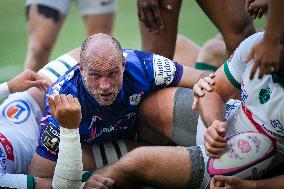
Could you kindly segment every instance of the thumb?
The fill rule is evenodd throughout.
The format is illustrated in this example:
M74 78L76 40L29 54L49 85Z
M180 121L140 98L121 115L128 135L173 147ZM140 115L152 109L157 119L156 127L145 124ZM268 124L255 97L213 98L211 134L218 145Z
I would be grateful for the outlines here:
M253 46L247 55L244 61L244 63L247 63L254 58L254 48Z
M51 114L54 116L55 116L55 112L56 108L55 103L52 97L53 96L47 95L48 102L50 109Z
M164 0L160 1L160 5L162 8L168 10L166 11L171 11L172 10L172 6L168 4L164 1L162 1Z
M48 87L49 84L48 83L46 80L37 80L35 81L27 81L28 86L31 87L39 87L37 88L44 87Z
M223 122L220 122L217 128L217 131L220 136L225 137L227 129L227 125Z
M192 106L192 110L195 111L199 108L198 107L199 97L194 96L194 100Z

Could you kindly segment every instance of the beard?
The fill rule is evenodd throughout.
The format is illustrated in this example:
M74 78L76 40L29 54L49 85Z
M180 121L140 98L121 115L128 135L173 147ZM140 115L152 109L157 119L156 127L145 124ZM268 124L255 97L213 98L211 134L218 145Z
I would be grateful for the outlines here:
M115 100L122 87L123 80L122 76L116 86L113 87L107 90L97 89L92 89L91 85L90 87L87 81L86 83L86 80L84 80L84 85L86 89L93 98L102 106L107 106L113 104L113 103Z

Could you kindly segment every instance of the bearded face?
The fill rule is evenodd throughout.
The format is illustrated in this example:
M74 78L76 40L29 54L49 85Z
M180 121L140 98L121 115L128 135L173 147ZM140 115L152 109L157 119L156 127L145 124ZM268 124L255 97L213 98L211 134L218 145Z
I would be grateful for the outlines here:
M87 90L101 106L107 106L112 104L115 100L122 86L123 76L122 72L118 69L113 71L101 73L96 72L92 70L88 70L83 72L84 83L85 87Z
M109 70L104 70L104 71L87 68L85 69L81 72L84 80L84 85L87 90L101 106L107 106L112 104L115 100L122 87L123 79L123 74L124 68L121 64L120 66L116 66L116 67Z

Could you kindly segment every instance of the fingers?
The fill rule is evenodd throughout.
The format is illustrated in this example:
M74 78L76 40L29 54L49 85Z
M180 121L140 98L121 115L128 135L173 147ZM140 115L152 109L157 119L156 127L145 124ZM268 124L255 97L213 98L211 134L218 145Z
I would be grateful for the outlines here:
M204 77L206 78L201 79L199 82L203 89L204 89L209 92L213 90L212 86L210 85L214 84L214 80L209 77Z
M172 6L168 4L164 1L160 1L160 6L164 9L168 11L171 11L172 10Z
M201 85L200 87L199 83L196 83L193 88L194 97L195 96L201 97L205 95L205 94L202 90Z
M89 179L86 184L87 187L83 187L85 188L89 188L104 189L110 189L114 187L115 183L112 179L105 177L104 177L100 175L95 174L93 175L89 178Z
M192 106L192 110L194 111L198 109L199 97L195 96L194 95L194 100Z
M227 129L227 125L223 122L219 122L220 121L218 121L217 125L218 123L217 127L217 131L219 135L220 136L225 137Z
M226 124L223 122L217 120L212 123L212 124L207 130L204 135L205 146L206 152L207 155L213 158L218 158L219 156L227 146L227 142L224 137L226 132Z
M54 116L55 116L55 112L56 106L55 108L55 103L52 96L48 95L47 94L47 98L50 109L51 114Z
M48 88L49 84L46 80L38 80L34 81L28 81L26 82L28 86L28 88L32 87L36 87L42 90L46 90Z

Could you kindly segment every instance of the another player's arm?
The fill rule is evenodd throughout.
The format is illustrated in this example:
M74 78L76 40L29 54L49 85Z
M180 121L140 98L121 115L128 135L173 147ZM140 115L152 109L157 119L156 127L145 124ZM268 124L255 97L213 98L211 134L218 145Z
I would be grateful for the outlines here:
M180 81L177 86L180 87L182 87L193 88L194 84L198 82L199 80L200 79L208 75L210 72L203 71L192 68L187 66L183 66L183 74Z
M223 65L216 71L214 79L215 83L213 87L215 89L211 92L204 91L205 95L204 96L200 98L199 103L200 114L203 121L206 126L207 127L208 127L212 124L214 120L217 120L224 121L225 108L225 104L228 99L234 94L240 90L234 86L229 80L224 71L224 65Z
M238 178L234 176L223 176L219 175L221 176L216 176L212 179L210 188L213 189L218 189L221 187L216 186L215 182L221 182L225 183L225 185L233 189L268 189L283 188L284 186L284 175L281 175L274 177L266 179L254 180L241 180Z

